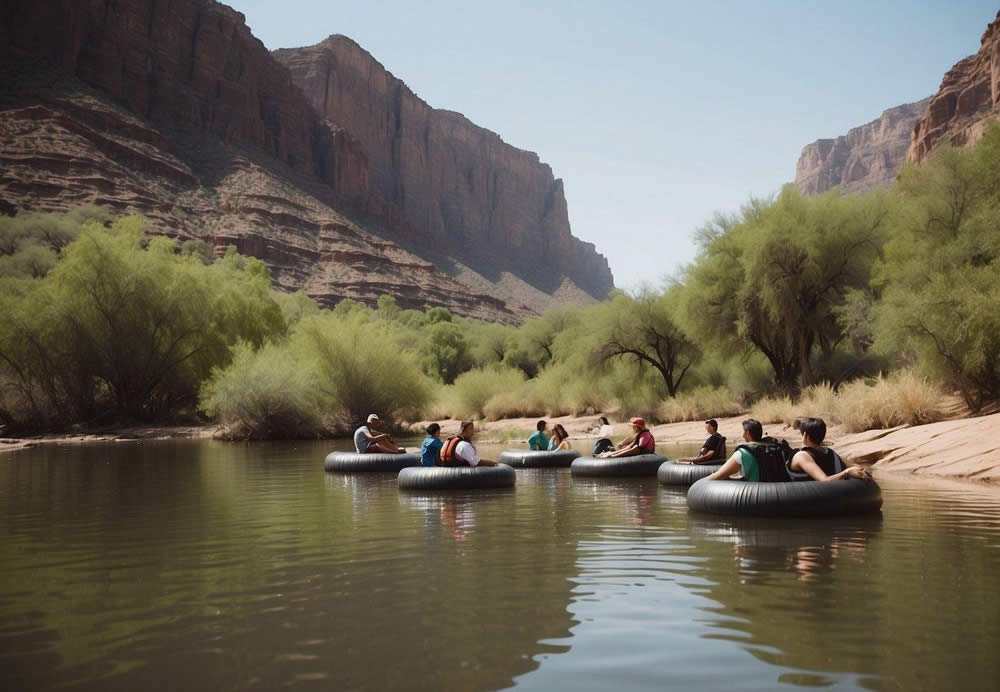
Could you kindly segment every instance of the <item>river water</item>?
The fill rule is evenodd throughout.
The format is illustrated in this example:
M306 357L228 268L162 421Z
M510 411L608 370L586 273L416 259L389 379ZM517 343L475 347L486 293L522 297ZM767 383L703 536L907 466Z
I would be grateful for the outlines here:
M516 489L430 495L399 492L393 475L325 474L321 463L331 443L232 444L202 440L43 446L0 457L0 688L97 690L358 689L492 690L514 686L530 690L765 689L796 686L841 689L999 689L1000 680L1000 495L973 485L936 484L890 476L880 478L885 501L881 517L860 519L737 521L689 514L682 491L661 488L654 480L574 480L567 470L519 470Z

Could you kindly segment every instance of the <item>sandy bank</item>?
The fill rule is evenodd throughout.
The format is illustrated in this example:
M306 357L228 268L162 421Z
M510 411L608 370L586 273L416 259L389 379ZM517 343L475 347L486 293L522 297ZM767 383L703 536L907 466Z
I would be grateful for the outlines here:
M127 442L147 440L158 440L184 438L210 438L217 428L214 424L189 426L134 426L111 430L88 433L70 433L17 438L0 438L0 453L33 447L46 444L71 444L97 442Z

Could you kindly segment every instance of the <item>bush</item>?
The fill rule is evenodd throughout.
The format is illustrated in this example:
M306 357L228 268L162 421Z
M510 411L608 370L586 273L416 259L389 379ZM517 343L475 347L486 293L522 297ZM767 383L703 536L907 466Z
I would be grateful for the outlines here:
M942 392L933 383L910 372L903 372L888 378L880 377L871 382L860 380L844 385L838 393L835 419L845 426L848 432L858 432L871 429L889 428L901 425L920 425L940 420L943 415L941 407Z
M783 423L790 426L799 415L799 409L789 396L780 397L765 397L756 402L751 409L751 416L764 424L773 423Z
M459 376L454 383L454 403L457 408L452 412L456 418L485 417L485 404L497 394L519 391L526 380L522 372L513 369L501 367L488 367L471 370Z
M232 363L226 368L216 368L201 390L201 406L207 414L218 419L224 439L262 439L314 437L321 433L323 428L318 411L317 398L310 371L290 357L289 349L268 344L256 352L245 341L235 348Z
M701 386L688 392L679 393L676 397L665 400L659 407L657 413L661 421L670 423L675 422L703 420L710 418L731 416L739 414L743 409L733 398L727 389L720 387Z

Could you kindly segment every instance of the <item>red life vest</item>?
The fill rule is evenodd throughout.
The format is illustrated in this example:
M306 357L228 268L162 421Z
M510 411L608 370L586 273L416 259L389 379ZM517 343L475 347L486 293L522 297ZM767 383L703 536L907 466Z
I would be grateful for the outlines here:
M437 464L441 466L469 466L468 462L456 456L456 450L459 443L463 441L467 441L463 436L458 435L449 438L444 444L441 450Z

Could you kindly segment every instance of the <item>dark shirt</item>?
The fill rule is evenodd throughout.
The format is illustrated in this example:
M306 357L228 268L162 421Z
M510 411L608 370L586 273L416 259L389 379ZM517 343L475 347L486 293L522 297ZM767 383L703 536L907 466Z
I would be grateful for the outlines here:
M702 453L706 452L710 450L714 452L712 456L709 460L721 459L723 455L721 451L721 448L724 442L724 439L718 432L714 433L707 439L702 448Z

